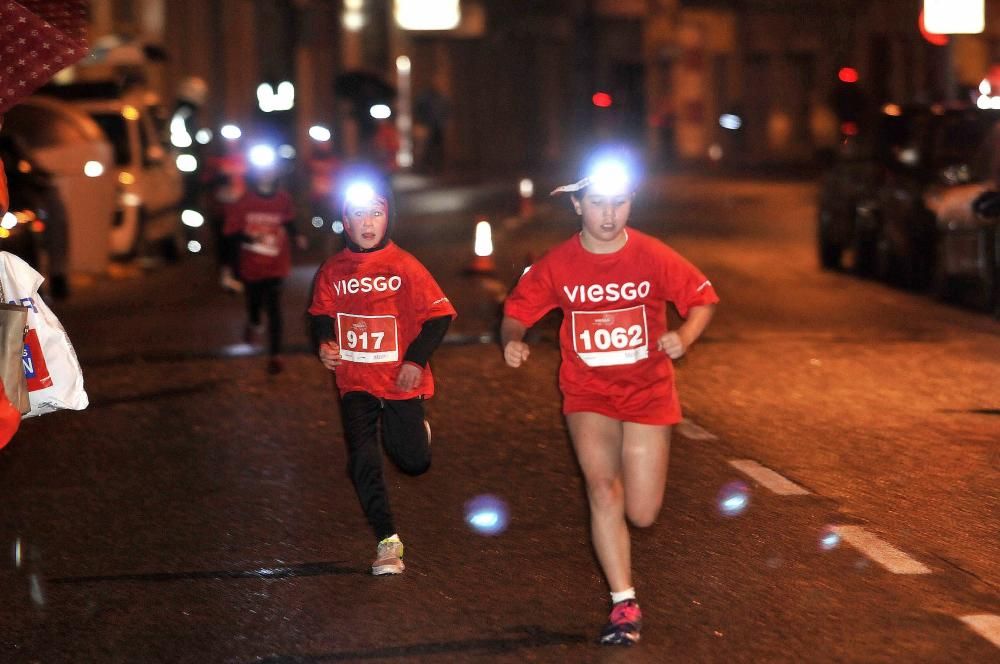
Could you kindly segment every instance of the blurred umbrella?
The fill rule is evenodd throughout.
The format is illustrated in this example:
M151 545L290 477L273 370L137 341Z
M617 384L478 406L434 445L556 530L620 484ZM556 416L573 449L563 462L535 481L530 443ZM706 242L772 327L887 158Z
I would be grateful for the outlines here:
M89 0L0 0L0 89L0 115L29 95L63 69L82 59L88 52L86 31L89 19Z

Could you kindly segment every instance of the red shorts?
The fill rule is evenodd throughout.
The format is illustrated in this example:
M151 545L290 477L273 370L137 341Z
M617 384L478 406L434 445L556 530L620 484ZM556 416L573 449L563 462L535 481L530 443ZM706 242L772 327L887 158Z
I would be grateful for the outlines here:
M606 390L599 393L591 391L574 390L571 386L560 385L563 396L563 413L594 412L617 420L652 425L672 425L681 421L682 415L677 392L672 381L664 381L656 385L646 388L606 386Z

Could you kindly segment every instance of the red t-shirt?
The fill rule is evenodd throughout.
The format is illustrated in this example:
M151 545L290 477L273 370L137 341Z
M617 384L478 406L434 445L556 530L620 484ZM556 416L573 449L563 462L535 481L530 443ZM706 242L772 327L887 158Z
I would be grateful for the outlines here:
M238 268L241 279L255 281L271 278L282 278L288 275L291 265L290 244L286 225L293 221L295 215L292 197L282 189L269 196L263 196L250 189L234 202L225 206L224 235L245 234L250 238L241 243Z
M341 395L353 391L365 391L377 397L402 400L420 396L429 397L434 393L433 377L429 366L424 369L420 384L411 392L399 392L394 383L407 350L427 320L447 315L453 317L457 314L450 302L429 272L416 258L390 241L385 247L377 251L364 253L345 249L326 260L320 268L315 281L313 299L308 311L313 315L325 315L334 319L336 339L341 349L342 362L336 371L336 382Z
M658 338L667 331L667 302L673 303L683 318L691 307L719 302L711 284L700 271L664 243L634 229L628 229L628 241L618 252L597 255L584 249L578 235L553 248L523 275L505 303L504 314L530 327L549 311L559 307L565 315L560 330L561 363L558 382L564 397L563 412L591 411L627 421L654 424L671 424L680 420L680 407L674 387L674 373L671 358L657 348Z

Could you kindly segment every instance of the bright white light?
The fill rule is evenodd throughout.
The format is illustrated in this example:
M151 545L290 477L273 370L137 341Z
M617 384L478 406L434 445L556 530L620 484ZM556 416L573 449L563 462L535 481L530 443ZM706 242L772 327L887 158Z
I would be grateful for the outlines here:
M397 57L396 62L396 67L398 72L402 73L410 71L411 67L411 63L409 57L404 55L402 55Z
M202 214L195 210L189 209L184 209L181 214L181 220L184 225L194 228L200 228L204 223L204 218Z
M226 140L236 140L242 137L242 132L240 128L232 123L221 126L220 133Z
M743 482L737 481L726 484L720 491L718 497L718 506L721 513L726 516L736 516L743 513L750 503L749 489Z
M274 166L277 158L276 152L271 146L263 144L259 144L252 147L249 151L248 156L251 163L258 168L268 168Z
M130 207L138 207L142 205L142 197L133 192L123 192L120 197L120 202L123 206Z
M590 176L590 185L595 195L610 196L629 193L629 175L625 166L621 162L608 160L598 163L594 168Z
M343 26L347 31L356 32L362 30L366 24L364 14L359 11L353 10L347 10L343 15L342 20Z
M357 182L350 185L346 191L345 197L348 204L354 206L362 206L369 205L375 201L375 192L373 187L366 182Z
M0 228L8 230L12 229L18 224L18 220L16 216L9 211L3 215L2 220L0 220Z
M476 226L474 244L474 252L476 256L485 257L492 255L493 251L493 245L491 237L491 227L488 221L479 221Z
M329 129L321 125L315 125L309 128L309 136L314 140L320 142L327 142L331 140L332 134Z
M294 159L297 153L294 147L288 144L282 144L278 149L278 156L284 159L289 160Z
M398 163L401 168L408 168L412 166L414 162L413 152L401 149L397 155L397 159Z
M191 173L196 171L198 167L198 161L193 155L187 154L179 154L175 160L178 170L185 173Z
M212 131L206 128L202 128L196 132L195 139L199 144L204 145L210 143L213 137Z
M459 0L395 0L394 16L399 27L408 30L451 30L459 25L461 18L461 12Z
M170 124L171 142L175 147L182 148L186 148L192 146L192 138L188 131L182 116L178 113L173 116Z
M351 11L361 11L363 8L364 0L344 0L344 9Z
M979 92L983 95L990 95L992 90L991 85L987 79L983 79L979 85Z
M187 248L190 253L199 253L202 249L201 243L195 240L192 240L187 243Z
M315 216L311 219L311 223L313 227L319 229L323 227L324 223L324 219L319 216Z
M377 119L385 119L391 117L391 111L388 105L381 104L372 105L369 111L372 118Z
M504 501L494 495L480 495L468 501L464 507L466 523L478 534L492 536L501 534L506 528L509 520L508 509Z
M990 108L991 100L990 96L984 95L980 95L977 99L976 103L978 108L986 110Z
M742 125L742 120L738 115L726 113L720 116L719 121L720 126L728 130L732 130L734 131L740 129Z
M331 230L335 233L339 234L343 232L344 228L342 220L335 220L331 225Z
M978 34L983 32L985 27L985 19L984 0L924 0L924 23L926 31L935 34Z
M831 550L837 547L840 542L840 535L836 532L832 530L825 531L820 539L820 547L824 550Z
M259 109L264 112L269 113L275 110L274 103L275 91L269 83L263 83L258 86L256 93L257 96Z
M533 196L534 192L534 187L533 182L530 178L525 178L520 180L519 185L519 190L521 198L529 198Z
M286 111L290 110L294 107L295 99L295 89L293 84L288 81L283 81L278 85L276 95L277 99L276 104L276 110Z
M95 178L101 176L104 172L104 165L97 161L87 161L84 167L84 174L88 177Z

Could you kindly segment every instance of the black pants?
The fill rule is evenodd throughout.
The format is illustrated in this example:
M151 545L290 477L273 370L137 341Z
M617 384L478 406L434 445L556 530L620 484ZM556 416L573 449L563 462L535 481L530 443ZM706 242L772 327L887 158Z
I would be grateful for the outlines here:
M341 410L349 456L349 472L363 510L379 541L397 532L389 503L382 467L382 454L379 443L379 429L381 429L381 446L402 472L414 476L422 474L429 469L431 461L430 446L424 426L423 399L396 400L380 399L365 392L349 392L341 398Z
M281 278L270 278L257 281L245 281L245 289L248 319L250 324L256 326L261 323L261 309L266 309L268 322L269 354L273 356L280 354L282 343L282 330L281 297L283 281Z

